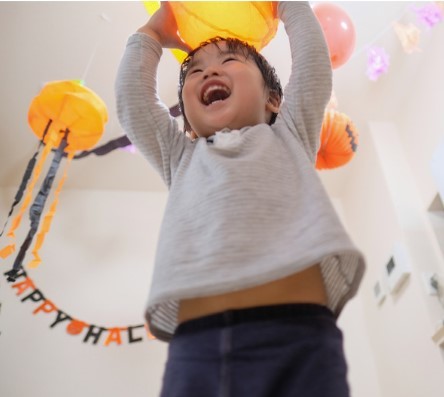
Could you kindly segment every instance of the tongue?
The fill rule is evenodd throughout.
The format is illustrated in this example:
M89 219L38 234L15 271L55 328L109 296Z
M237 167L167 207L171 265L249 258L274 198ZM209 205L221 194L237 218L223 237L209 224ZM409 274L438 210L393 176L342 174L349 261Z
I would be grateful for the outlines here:
M227 92L223 90L216 90L212 92L211 92L208 99L209 104L219 100L225 100L228 96Z

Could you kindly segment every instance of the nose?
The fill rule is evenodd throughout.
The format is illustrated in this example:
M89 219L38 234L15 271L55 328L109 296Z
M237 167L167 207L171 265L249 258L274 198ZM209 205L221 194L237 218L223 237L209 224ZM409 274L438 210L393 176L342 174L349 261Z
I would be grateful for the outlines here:
M206 79L212 76L219 76L219 72L220 74L218 67L215 65L210 65L204 70L203 79Z

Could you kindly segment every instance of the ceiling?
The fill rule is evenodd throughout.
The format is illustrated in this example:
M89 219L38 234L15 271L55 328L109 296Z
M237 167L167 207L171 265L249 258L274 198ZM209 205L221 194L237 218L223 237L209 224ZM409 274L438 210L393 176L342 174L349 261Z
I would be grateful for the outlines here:
M0 2L0 43L2 88L0 92L0 187L18 186L27 162L37 146L37 140L27 124L27 112L32 99L46 82L58 80L83 79L88 87L97 93L106 103L109 111L109 120L99 145L124 134L115 115L114 84L117 69L127 38L149 18L141 2ZM392 22L399 19L409 20L408 7L416 3L396 2L334 2L348 12L355 25L357 37L355 55L342 67L334 71L334 90L338 99L340 110L352 118L361 134L365 133L367 120L386 118L399 109L405 99L406 79L413 78L422 58L416 57L406 68L401 59L405 56L397 39L390 28ZM117 150L103 157L93 156L74 161L70 168L66 188L84 189L165 190L160 179L140 155L121 150ZM386 48L391 57L391 75L398 78L383 77L377 82L370 82L365 75L366 62L365 47L373 42ZM169 51L165 51L159 74L159 88L161 97L168 106L176 105L178 63ZM275 39L262 52L276 68L284 85L287 81L290 67L287 38L281 26ZM320 172L321 178L331 195L338 196L353 166L353 161L340 169ZM377 105L388 95L392 98L382 106Z

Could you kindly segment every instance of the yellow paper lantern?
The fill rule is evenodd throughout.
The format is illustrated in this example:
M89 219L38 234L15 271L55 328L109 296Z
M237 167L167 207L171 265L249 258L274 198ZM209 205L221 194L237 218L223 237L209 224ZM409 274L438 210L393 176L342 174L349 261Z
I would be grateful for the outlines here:
M200 2L193 1L189 2L169 2L176 20L180 36L192 49L197 47L202 42L216 36L237 38L248 43L253 46L259 51L275 36L278 27L277 8L277 2L239 2L235 1L229 2ZM144 2L146 9L151 15L160 7L159 2ZM186 55L182 50L172 50L178 60L182 62Z

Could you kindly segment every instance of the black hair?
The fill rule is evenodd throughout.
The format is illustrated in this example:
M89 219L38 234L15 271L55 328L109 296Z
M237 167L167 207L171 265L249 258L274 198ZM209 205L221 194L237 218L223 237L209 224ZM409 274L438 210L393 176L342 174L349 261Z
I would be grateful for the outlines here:
M192 131L185 114L182 94L183 88L190 64L192 61L196 52L207 45L212 44L216 45L220 51L220 48L218 44L223 40L226 44L229 53L242 53L246 58L250 58L254 60L262 75L265 85L270 91L270 95L275 96L279 103L282 101L283 93L279 78L278 77L275 70L261 54L252 46L245 42L235 38L225 38L218 36L201 43L200 45L191 51L182 63L180 68L179 87L178 92L180 109L183 116L185 131ZM275 121L278 113L273 113L269 124L272 125Z

